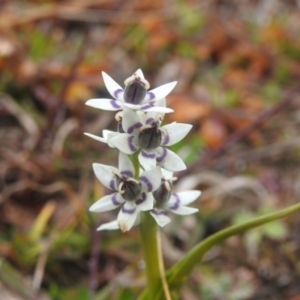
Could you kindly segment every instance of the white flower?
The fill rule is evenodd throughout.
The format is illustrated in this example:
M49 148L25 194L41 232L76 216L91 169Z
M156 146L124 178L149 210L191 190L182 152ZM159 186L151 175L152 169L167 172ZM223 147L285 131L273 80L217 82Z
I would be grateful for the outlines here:
M177 171L184 170L186 167L181 158L176 154L170 150L165 148L165 146L170 146L180 141L185 137L192 127L190 124L176 123L176 122L160 127L162 117L161 114L151 112L146 114L142 113L137 113L129 109L123 109L122 126L124 133L117 134L109 139L109 145L118 148L122 153L131 154L141 149L139 156L139 161L143 168L147 170L151 169L158 165L171 171Z
M106 188L107 188L116 192L103 197L90 207L90 211L99 212L109 211L121 206L121 208L116 221L101 225L97 230L108 229L115 229L117 225L123 232L130 230L135 222L139 212L152 209L154 200L153 197L152 192L158 188L161 180L161 172L159 166L149 171L144 171L138 180L134 178L134 167L128 156L120 151L119 158L119 169L110 166L94 163L93 168L96 176Z
M84 133L85 135L90 137L94 139L102 142L108 144L109 147L115 148L110 142L109 144L109 140L114 137L120 134L118 133L120 132L114 132L106 129L102 131L103 138L89 133Z
M145 80L144 76L141 70L139 68L133 75L125 80L125 89L121 88L111 77L104 72L102 72L104 82L109 92L114 99L91 99L86 102L86 105L105 110L111 111L115 111L122 110L126 107L135 110L141 110L146 112L150 111L154 111L158 112L167 113L173 112L173 110L165 107L160 107L155 105L156 101L165 97L172 91L175 86L177 82L173 82L165 84L150 91L147 91L150 86L147 80Z
M181 215L186 215L194 213L199 209L195 208L185 206L193 202L201 195L201 191L193 190L175 193L172 192L173 186L172 182L178 179L173 177L173 173L163 169L162 170L163 175L160 187L153 193L155 199L155 203L154 208L149 212L156 221L158 225L162 227L171 221L168 215L168 211Z
M88 133L84 133L85 135L102 142L108 144L109 147L114 148L116 147L108 141L110 140L110 139L120 134L120 133L124 133L123 127L122 126L123 112L118 112L115 117L115 118L118 123L118 132L116 132L104 129L102 132L103 137L101 137ZM156 101L155 105L159 107L166 107L166 100L167 99L163 98L161 99ZM141 116L139 117L143 117L145 114L140 111L135 112ZM159 115L163 120L164 115L165 114L161 113ZM148 116L150 116L150 113L148 113Z

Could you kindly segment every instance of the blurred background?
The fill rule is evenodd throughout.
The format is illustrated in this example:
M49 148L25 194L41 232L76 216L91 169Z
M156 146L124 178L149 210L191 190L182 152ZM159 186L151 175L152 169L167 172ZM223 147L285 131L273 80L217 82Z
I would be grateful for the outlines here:
M97 110L83 104L90 98L109 97L100 72L105 71L122 86L125 79L141 67L152 88L174 80L179 82L167 99L167 104L176 111L166 116L166 122L176 121L194 124L191 133L180 143L172 147L186 162L188 170L178 174L177 189L202 189L203 195L193 206L199 207L199 213L184 218L176 217L162 231L165 264L168 268L194 245L218 230L291 205L300 200L300 101L300 0L211 0L195 1L146 0L140 1L76 0L60 1L40 0L17 1L1 0L0 8L0 300L7 300L76 300L135 299L145 284L144 269L137 227L125 234L116 231L96 232L98 226L115 218L117 211L98 214L88 212L88 207L106 193L93 174L91 166L93 162L116 165L117 151L85 136L83 131L98 135L106 128L115 130L114 113ZM300 300L300 214L295 214L289 217L229 239L208 253L202 263L197 265L182 290L174 299L205 300L283 299Z

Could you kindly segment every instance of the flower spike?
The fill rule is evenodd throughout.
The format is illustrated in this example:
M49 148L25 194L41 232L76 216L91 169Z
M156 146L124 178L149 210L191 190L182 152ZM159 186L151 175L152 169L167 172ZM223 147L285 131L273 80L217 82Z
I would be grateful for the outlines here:
M173 172L162 169L163 176L162 179L161 184L157 190L153 193L155 201L154 208L149 212L156 221L158 225L162 227L169 223L170 219L168 216L168 211L181 215L186 215L194 213L199 209L195 208L185 206L193 202L201 195L200 191L193 190L175 193L172 192L173 188L173 183L177 178L173 176Z

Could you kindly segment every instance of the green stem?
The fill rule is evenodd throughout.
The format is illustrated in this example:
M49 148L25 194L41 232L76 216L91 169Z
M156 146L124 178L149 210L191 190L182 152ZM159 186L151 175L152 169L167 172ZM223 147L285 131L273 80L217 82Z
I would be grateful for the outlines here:
M160 250L158 246L157 239L157 226L154 219L152 217L148 212L143 212L141 215L141 223L140 228L142 244L146 269L147 282L148 298L153 299L157 290L157 288L161 280L160 261Z
M141 212L141 223L140 227L141 239L144 256L146 272L147 282L148 300L153 299L156 292L159 286L163 287L164 295L166 300L171 300L169 291L165 276L165 272L164 268L159 234L156 222L148 212ZM138 159L138 152L131 156L131 157L135 170L135 178L139 178L140 169L140 165Z

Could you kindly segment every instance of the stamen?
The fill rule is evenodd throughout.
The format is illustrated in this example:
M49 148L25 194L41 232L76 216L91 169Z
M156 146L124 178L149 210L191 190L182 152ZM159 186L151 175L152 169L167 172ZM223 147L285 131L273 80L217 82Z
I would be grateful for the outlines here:
M164 136L167 136L168 134L167 130L164 128L160 127L158 128Z
M148 81L144 79L139 78L141 79L140 80L144 85L146 90L148 90L150 87L150 85Z
M136 76L135 78L134 74L128 78L124 81L124 85L126 86L130 84L130 83L136 79Z
M124 194L125 193L125 189L123 189L124 184L123 180L119 185L118 190L120 194Z
M139 128L139 132L142 132L143 130L148 128L152 128L152 125L143 125L143 126Z
M165 187L167 190L167 191L171 192L172 189L171 185L169 181L165 181L164 183Z
M121 111L119 112L115 115L115 120L118 122L122 121L123 116L123 112Z
M120 174L119 170L113 170L112 172L114 176L115 176L121 179L123 177L121 173Z
M138 181L140 180L138 180L134 178L130 178L125 181L130 182L137 184L141 183Z

